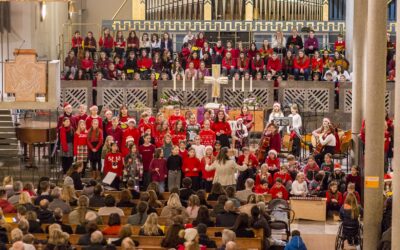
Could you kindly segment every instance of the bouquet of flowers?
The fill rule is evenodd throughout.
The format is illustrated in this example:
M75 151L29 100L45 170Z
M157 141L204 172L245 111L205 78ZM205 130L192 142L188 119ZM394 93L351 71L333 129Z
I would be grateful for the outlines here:
M176 96L168 96L165 94L163 94L160 98L160 103L162 107L164 107L180 105L180 102L178 97Z
M257 109L261 106L260 105L258 98L252 97L253 98L248 98L244 99L243 104L249 108L250 109L255 109L253 108Z

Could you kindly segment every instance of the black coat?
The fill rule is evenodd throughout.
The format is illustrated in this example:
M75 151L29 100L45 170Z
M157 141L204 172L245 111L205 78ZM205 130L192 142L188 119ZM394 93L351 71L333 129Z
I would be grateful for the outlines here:
M201 234L200 236L199 234L199 244L202 245L206 246L208 248L217 248L216 242L215 241L210 239L205 233L205 235Z
M216 227L224 227L229 228L233 226L238 216L238 214L233 212L228 212L224 211L226 212L217 215L216 218Z

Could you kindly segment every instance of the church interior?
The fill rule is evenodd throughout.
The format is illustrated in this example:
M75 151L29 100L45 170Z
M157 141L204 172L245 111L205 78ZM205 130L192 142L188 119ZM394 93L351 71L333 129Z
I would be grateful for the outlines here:
M0 5L0 195L0 249L91 250L115 249L122 250L145 249L310 250L335 249L400 250L400 223L397 219L400 215L400 146L400 88L396 86L397 41L400 37L397 0L1 0Z

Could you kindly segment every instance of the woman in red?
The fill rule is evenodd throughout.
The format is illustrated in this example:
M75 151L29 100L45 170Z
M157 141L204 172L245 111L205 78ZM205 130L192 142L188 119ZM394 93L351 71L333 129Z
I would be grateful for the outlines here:
M93 78L94 61L92 59L89 51L86 51L84 57L81 61L81 68L86 75L88 75L88 79L92 80Z
M271 175L268 171L268 167L267 164L262 164L259 171L256 175L255 180L255 186L260 185L262 180L266 180L268 182L269 186L272 186L273 182L272 176Z
M101 178L100 174L101 168L101 147L103 143L103 133L101 129L99 127L99 121L96 119L94 119L89 130L88 131L87 143L89 151L89 160L91 164L92 170L92 178L96 180L99 178Z
M87 34L87 36L84 40L84 46L85 52L87 51L91 54L91 58L94 58L95 52L96 54L97 44L96 40L93 36L93 34L90 30Z
M261 57L260 53L257 52L255 56L255 58L252 62L252 72L254 77L257 74L255 73L261 72L261 74L263 74L265 66L264 61Z
M186 131L184 127L183 128L183 123L181 120L177 120L175 123L173 130L171 131L172 141L173 145L179 145L180 140L181 141L185 141L186 139Z
M119 113L119 120L121 129L123 129L123 130L127 128L127 123L130 118L128 113L128 109L126 105L124 104L120 106Z
M230 147L229 138L230 137L232 133L230 125L226 120L225 112L221 110L217 112L217 115L215 121L212 125L211 129L216 133L216 139L220 142L222 147Z
M142 158L143 166L143 176L142 187L146 190L148 185L150 184L151 178L150 172L149 170L152 159L153 161L154 154L156 147L152 144L151 143L151 138L150 134L146 134L145 136L144 134L144 142L143 144L139 146L139 152Z
M244 75L245 72L248 72L249 68L249 59L246 57L244 52L240 52L240 55L238 59L237 60L237 64L238 72L240 75Z
M151 176L151 181L157 183L159 188L159 192L162 193L165 191L165 181L167 177L168 170L167 169L166 161L164 158L164 154L162 149L160 148L156 148L158 149L155 149L154 157L150 164L149 169Z
M273 177L276 172L280 171L280 161L278 157L278 153L275 150L271 149L268 153L268 155L265 162L267 164L268 168L268 170L271 174Z
M99 46L101 49L101 51L105 52L107 56L107 57L111 57L111 53L113 49L114 44L114 40L112 36L111 37L109 28L105 28L103 32L103 36L99 38Z
M317 73L320 77L321 79L321 75L323 74L323 68L324 64L322 58L321 59L319 51L315 51L314 54L313 59L312 57L311 64L312 74L313 74Z
M304 76L304 80L307 81L309 77L310 71L309 67L310 63L309 57L306 55L305 54L303 50L299 50L298 55L294 60L294 72L295 80L299 80L299 76L302 75Z
M107 153L105 157L104 164L103 175L105 176L109 173L115 173L116 175L115 179L113 181L110 185L112 187L118 190L119 190L120 186L120 181L122 180L124 165L124 159L122 155L118 150L118 146L115 142L111 142L111 152Z
M272 56L273 50L270 45L268 40L264 40L262 46L259 50L261 57L264 61L265 66L267 64L270 57Z
M77 163L82 162L84 165L83 172L86 167L86 166L88 159L88 152L87 139L88 133L87 133L85 121L81 120L80 120L78 124L78 127L75 133L74 138L74 156L76 157L76 161ZM84 176L84 172L82 175Z
M168 123L168 121L164 120L161 124L157 125L155 132L155 144L157 148L158 148L162 147L164 143L164 139L165 135L170 133Z
M247 58L248 56L249 60L255 60L256 54L258 53L258 49L257 48L256 43L252 42L254 43L251 43L250 48L247 53Z
M203 32L199 32L199 33L195 42L195 46L200 49L202 49L204 47L204 43L206 40L204 36L204 33Z
M236 71L236 65L237 61L236 60L232 58L232 56L231 52L227 52L225 56L222 61L222 74L228 76L233 77Z
M131 136L134 140L135 145L138 147L139 147L140 133L138 129L137 127L136 129L136 121L132 118L128 120L128 126L123 132L122 141L122 145L127 145L126 144L126 140L128 136ZM123 146L122 151L123 153L128 152L130 151L124 146Z
M118 56L122 58L125 51L126 44L122 31L118 31L114 42L115 52Z
M200 144L206 146L206 147L209 146L213 147L215 143L216 139L216 134L210 127L210 120L205 120L203 124L204 127L203 128L199 133L200 139Z
M133 30L132 29L129 33L127 40L127 53L125 54L129 55L130 51L134 51L135 54L137 54L139 46L140 46L139 38L137 36L135 31Z
M198 52L197 51L193 51L191 56L188 60L186 64L188 69L190 67L188 67L191 62L193 62L194 66L194 69L198 70L200 67L200 60L198 56Z
M246 147L242 148L243 153L238 157L236 161L238 165L245 165L249 168L244 171L240 172L238 177L237 184L237 190L244 190L245 188L245 183L248 178L253 178L257 170L259 163L256 156L255 155L251 153L250 149Z
M253 116L247 106L242 106L241 109L240 115L239 117L243 119L243 123L246 127L248 132L249 131L250 132L253 126L254 122Z
M206 171L205 168L206 162L206 158L209 159L210 164L214 163L215 157L213 154L213 147L211 146L206 146L205 151L205 155L201 161L201 167L202 177L201 188L205 190L206 190L207 193L211 192L212 184L215 173L215 170L210 171Z
M81 36L79 31L75 31L74 37L72 39L72 46L71 50L75 51L74 52L74 55L77 56L78 56L78 52L81 48L82 50L82 44L83 40Z
M74 134L74 130L71 125L70 118L66 117L64 117L62 124L62 125L59 131L60 137L61 153L62 167L64 175L67 173L73 162L73 150Z
M94 105L89 109L90 113L90 116L87 117L86 122L86 129L89 130L92 126L93 121L96 120L98 121L98 125L100 129L104 129L102 128L103 122L102 124L102 119L99 115L98 117L98 107L95 105Z
M148 57L147 50L144 48L142 48L141 51L141 55L140 59L137 60L137 65L141 75L141 79L148 79L149 73L150 75L150 70L152 67L152 59Z
M200 183L200 178L199 176L202 168L200 160L196 157L194 148L190 148L188 151L188 157L187 157L183 159L182 172L184 173L184 177L189 177L192 181L192 189L196 191L199 189Z

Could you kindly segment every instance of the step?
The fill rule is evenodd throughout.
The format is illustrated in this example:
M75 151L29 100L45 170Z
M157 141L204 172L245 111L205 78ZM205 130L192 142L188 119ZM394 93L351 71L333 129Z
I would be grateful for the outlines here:
M19 145L17 144L0 144L0 151L3 150L15 149L19 149Z
M3 126L5 127L0 127L0 134L1 134L5 132L11 132L15 133L15 128L13 127L9 127Z
M0 121L12 121L12 117L9 115L0 115Z
M0 120L0 127L13 127L14 125L12 121L4 121Z
M15 132L13 133L1 133L0 135L0 139L5 139L16 138L16 134Z
M17 157L19 155L20 151L19 149L0 149L0 157L3 156L10 156Z
M10 117L11 113L10 110L0 110L0 115L9 115Z
M19 142L17 138L9 138L5 139L0 139L0 144L18 144Z

